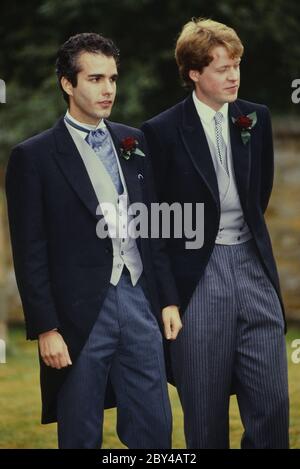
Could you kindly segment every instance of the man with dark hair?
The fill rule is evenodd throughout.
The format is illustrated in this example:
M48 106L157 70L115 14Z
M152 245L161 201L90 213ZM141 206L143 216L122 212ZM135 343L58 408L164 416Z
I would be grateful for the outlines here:
M6 186L11 237L16 277L25 315L28 338L39 341L43 409L42 423L58 422L59 448L98 448L102 442L103 409L116 401L118 412L118 435L128 448L169 448L171 443L171 415L167 389L160 322L167 338L173 341L181 327L176 289L161 241L132 237L127 228L131 219L127 211L127 196L131 203L140 202L148 207L155 198L146 146L141 132L133 128L108 121L116 93L118 51L112 41L97 34L85 33L70 38L59 50L56 65L59 82L69 106L66 114L50 129L16 146L11 155L7 169ZM104 219L104 234L98 229ZM108 203L112 210L104 211Z
M264 218L273 183L273 149L270 116L266 106L237 99L240 80L239 66L243 52L243 46L235 31L230 27L212 20L194 19L185 25L177 41L175 55L180 74L184 83L192 89L192 93L183 101L146 122L142 127L150 147L160 202L186 204L204 203L204 245L199 249L186 249L184 239L168 239L168 250L178 288L183 315L183 329L177 340L169 344L175 381L184 411L185 436L189 448L229 448L229 404L231 390L236 392L242 421L245 429L242 448L287 448L289 443L288 432L289 412L283 306L280 293L279 281L269 235Z
M119 64L119 51L111 39L107 38L95 33L82 33L72 37L64 43L58 51L56 63L56 72L60 88L61 88L64 98L69 106L69 94L64 89L61 82L63 76L71 83L73 87L77 87L78 74L81 70L80 64L78 58L83 51L87 53L94 54L100 53L105 56L113 58L117 67Z

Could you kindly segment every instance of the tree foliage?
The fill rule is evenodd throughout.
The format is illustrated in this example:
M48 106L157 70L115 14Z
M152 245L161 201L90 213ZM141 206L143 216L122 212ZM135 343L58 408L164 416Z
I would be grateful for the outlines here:
M298 0L255 0L251 2L232 0L220 1L208 0L63 0L32 0L24 2L12 0L1 5L0 40L1 44L0 75L7 83L7 103L0 105L0 158L5 159L10 149L15 143L52 125L65 108L56 80L54 67L55 55L59 45L71 35L86 31L95 31L111 37L121 50L120 79L118 83L118 98L111 118L137 126L144 120L172 105L186 94L180 83L174 58L174 45L182 26L192 17L209 17L234 27L245 45L245 53L241 67L242 81L240 96L250 100L266 103L274 112L296 112L297 108L291 101L291 83L294 78L300 78L300 45L299 41L300 25L300 4Z

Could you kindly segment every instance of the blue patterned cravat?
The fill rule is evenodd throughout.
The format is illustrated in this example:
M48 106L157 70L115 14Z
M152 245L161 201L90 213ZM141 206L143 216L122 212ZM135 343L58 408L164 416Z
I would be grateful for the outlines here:
M88 134L86 138L87 143L91 146L104 165L112 180L115 186L118 193L119 194L123 193L123 187L120 176L118 166L109 133L107 128L100 128L96 130L91 130Z

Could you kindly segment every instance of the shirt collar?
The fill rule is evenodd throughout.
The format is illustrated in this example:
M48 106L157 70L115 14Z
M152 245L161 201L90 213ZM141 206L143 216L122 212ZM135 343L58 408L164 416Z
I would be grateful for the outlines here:
M106 128L106 126L104 121L102 118L100 121L97 125L97 126L81 122L72 117L68 110L67 109L66 114L67 118L76 124L87 129L92 130L96 130L99 128Z
M213 120L216 113L216 111L201 101L199 99L196 95L195 91L193 91L193 100L198 114L201 120L205 123L209 124ZM224 122L227 122L228 116L228 103L226 103L217 111L222 113L224 118Z

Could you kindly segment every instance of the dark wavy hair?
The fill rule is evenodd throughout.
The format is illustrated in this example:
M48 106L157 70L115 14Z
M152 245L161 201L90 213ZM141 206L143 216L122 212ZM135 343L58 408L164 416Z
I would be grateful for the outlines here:
M95 33L80 33L69 38L58 50L56 61L56 72L60 88L61 88L65 101L69 104L69 96L63 89L61 83L61 78L64 77L71 83L73 87L77 87L77 75L80 71L80 68L78 64L78 57L83 52L100 53L108 57L113 57L115 60L118 67L119 63L119 51L111 39L103 37L102 35Z

